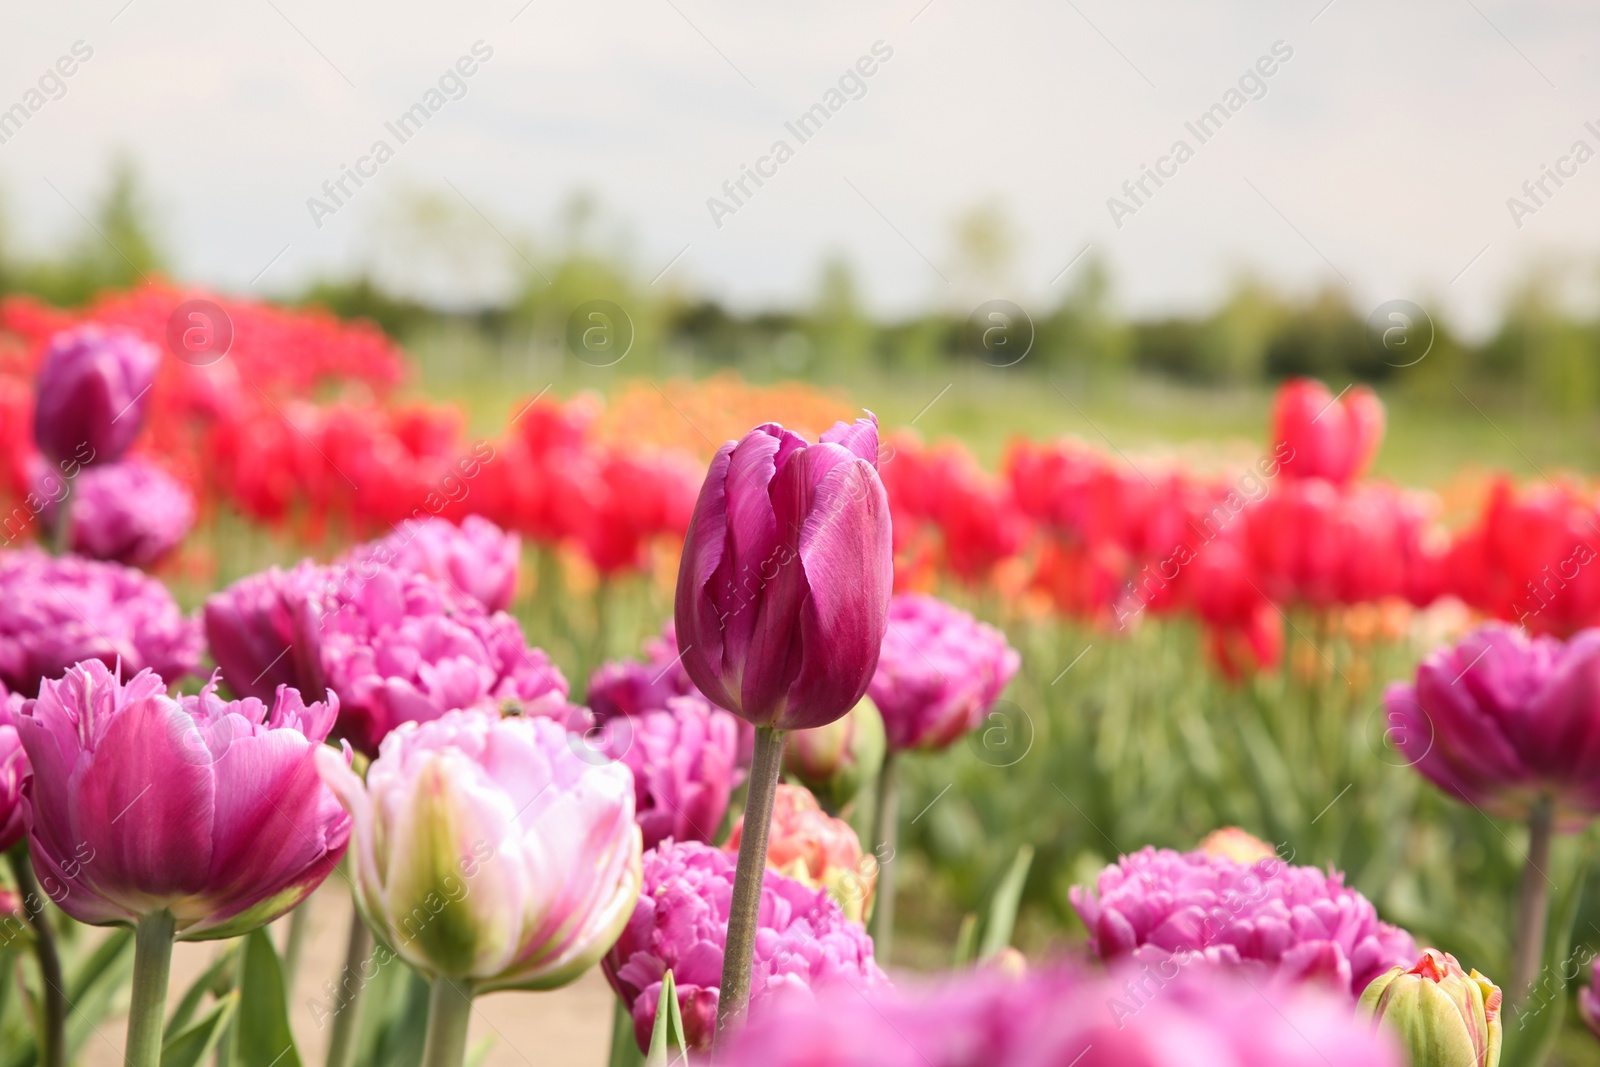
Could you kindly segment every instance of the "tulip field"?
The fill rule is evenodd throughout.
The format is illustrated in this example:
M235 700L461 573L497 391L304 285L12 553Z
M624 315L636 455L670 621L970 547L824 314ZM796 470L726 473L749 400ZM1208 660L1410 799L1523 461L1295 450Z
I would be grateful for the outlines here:
M1429 485L1379 478L1387 440L1417 438L1368 386L1288 378L1246 440L1123 448L1056 385L1077 434L1041 432L995 403L973 436L928 431L915 402L736 376L619 379L603 388L430 388L406 353L372 324L155 283L63 310L22 296L0 299L0 1046L0 1066L461 1067L465 1064L1026 1067L1529 1067L1600 1063L1600 567L1600 496L1584 474L1434 454ZM1484 414L1493 456L1521 450Z

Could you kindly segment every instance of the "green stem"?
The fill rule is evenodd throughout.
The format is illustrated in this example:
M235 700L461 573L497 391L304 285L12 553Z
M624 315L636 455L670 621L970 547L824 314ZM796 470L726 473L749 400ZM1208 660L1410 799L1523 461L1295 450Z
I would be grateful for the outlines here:
M1521 1004L1530 992L1541 968L1545 944L1549 905L1549 880L1546 872L1549 866L1553 823L1553 804L1547 795L1537 801L1529 817L1529 842L1527 864L1524 871L1519 904L1517 935L1510 990L1514 1003Z
M54 523L50 532L50 544L52 553L58 556L67 555L71 549L71 516L73 491L70 478L66 484L66 492L56 506Z
M54 933L44 909L44 901L25 847L19 845L9 853L8 857L23 904L26 917L34 932L34 947L43 985L42 995L43 1011L40 1039L40 1062L43 1067L64 1067L66 1061L65 1024L67 1009L64 979Z
M472 1003L472 993L468 984L462 981L441 976L433 980L430 997L428 1021L422 1067L462 1067L465 1057Z
M171 964L175 919L170 911L164 910L140 918L136 928L134 969L125 1054L126 1067L160 1067L165 1012Z
M292 1001L294 991L295 981L306 938L309 933L311 906L307 900L291 912L282 957L282 971L286 994Z
M875 960L882 966L888 966L892 942L896 890L895 881L899 794L895 753L889 752L885 756L878 779L873 831L871 839L878 861L872 928Z
M326 1063L327 1067L347 1067L354 1055L360 1008L367 978L361 973L373 949L373 937L352 900L352 915L345 962L336 991L335 1003L340 1006L334 1017Z
M772 727L757 727L754 760L750 774L740 846L726 938L724 963L719 990L718 1040L743 1017L748 1005L758 914L766 864L771 817L780 772L785 735Z

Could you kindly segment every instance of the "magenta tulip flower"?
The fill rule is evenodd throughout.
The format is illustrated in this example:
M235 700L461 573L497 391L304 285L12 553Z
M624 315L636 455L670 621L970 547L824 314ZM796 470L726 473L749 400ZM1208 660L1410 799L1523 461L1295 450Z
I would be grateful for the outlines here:
M33 435L42 453L59 466L73 465L83 467L119 460L141 430L150 393L159 364L159 351L133 333L87 324L58 334L47 349L38 376Z
M405 519L388 536L351 550L342 560L364 575L385 566L434 578L471 597L492 612L506 609L514 598L521 555L521 539L479 515L468 515L458 526L444 518Z
M1094 889L1074 888L1069 897L1087 928L1094 951L1105 961L1132 960L1150 967L1171 959L1203 958L1216 965L1290 984L1307 980L1338 989L1354 1001L1373 978L1396 966L1409 966L1418 953L1408 932L1379 920L1374 906L1360 893L1343 885L1343 875L1287 865L1274 856L1248 863L1197 850L1185 853L1147 847L1102 870Z
M320 661L326 685L338 694L343 713L337 731L363 753L375 755L384 736L403 722L433 720L452 710L474 708L498 713L507 708L522 714L568 719L567 680L542 650L528 646L518 621L504 612L489 614L474 600L430 578L380 568L367 580L354 568L341 568L335 578L338 594L327 606L320 630Z
M585 701L597 716L635 715L651 709L663 708L670 697L699 694L683 666L676 640L674 624L669 619L659 636L644 641L645 660L609 661L594 671L590 678Z
M303 704L297 691L282 689L271 707L257 700L222 701L209 685L197 696L170 698L160 677L146 669L125 683L98 661L89 661L42 685L39 699L26 707L16 726L34 772L25 791L25 810L32 855L45 889L72 918L94 925L133 924L156 912L170 911L179 940L226 938L254 929L289 911L321 883L343 856L351 821L322 783L312 759L337 716L337 702Z
M88 558L113 561L133 566L147 566L158 561L181 542L195 523L196 503L189 490L164 470L137 456L88 468L64 487L58 476L42 465L34 475L35 492L48 503L40 515L47 526L55 525L64 489L70 497L70 546L72 551Z
M335 591L336 571L304 560L287 571L274 567L241 579L207 598L202 612L207 643L225 681L235 694L267 700L284 684L310 696L322 696L326 691L320 660L322 616Z
M1595 1037L1600 1040L1600 959L1596 959L1591 966L1588 985L1580 989L1578 996L1578 1008L1581 1019Z
M204 641L197 621L183 615L164 586L146 574L120 565L71 557L52 557L31 547L13 551L0 551L0 683L25 696L37 694L42 679L58 678L73 665L93 658L131 674L146 669L174 681L197 671Z
M1587 630L1565 642L1553 637L1531 637L1511 625L1492 621L1469 634L1457 646L1435 650L1418 669L1415 683L1397 683L1388 688L1389 737L1416 769L1441 789L1485 811L1504 818L1526 820L1543 797L1552 805L1556 823L1563 829L1579 830L1600 813L1600 630Z
M1262 990L1224 975L1134 973L1095 977L1055 968L1018 979L992 969L965 973L928 989L863 993L837 987L816 999L795 999L757 1015L718 1056L718 1067L1217 1067L1402 1067L1407 1062L1391 1036L1354 1017L1350 1005L1311 991Z
M840 422L815 445L775 424L766 424L718 450L701 490L685 543L676 594L676 631L688 675L710 700L758 726L787 730L820 726L844 715L864 694L878 660L892 581L890 518L885 493L876 470L878 439L876 419L866 418L849 425Z
M636 816L647 850L665 840L710 842L720 829L734 783L739 745L738 720L696 696L669 697L665 706L630 717L609 719L605 753L628 767L634 779Z
M498 989L548 990L573 981L610 947L633 911L640 884L640 834L633 818L633 788L629 772L618 763L591 763L561 725L548 719L504 718L480 711L459 711L428 722L405 724L386 737L364 783L328 748L319 757L326 778L355 817L357 902L362 914L387 946L434 981L424 1064L461 1064L472 997Z
M665 972L672 969L688 1041L695 1052L709 1049L716 1027L726 931L734 879L734 860L727 852L694 842L667 842L644 855L644 886L630 920L602 964L607 978L632 1015L641 1049L648 1047ZM848 920L826 891L767 870L762 891L752 997L757 1006L788 994L811 1000L809 994L839 982L859 991L876 990L888 981L874 961L871 941L857 923Z
M29 764L16 728L16 721L22 710L23 698L17 694L9 694L0 683L0 853L6 852L21 839L25 831L22 797L23 784L29 773Z
M1581 831L1600 811L1600 628L1583 631L1566 642L1552 637L1531 637L1507 624L1488 623L1467 635L1457 647L1436 649L1418 668L1415 684L1395 683L1385 692L1390 739L1419 772L1446 792L1492 815L1527 820L1530 834L1509 988L1518 999L1535 979L1541 967L1548 909L1548 866L1551 837L1555 830Z
M943 749L981 724L998 698L1020 667L1020 657L999 631L936 597L915 593L895 595L889 606L889 623L878 664L869 691L883 718L890 752Z

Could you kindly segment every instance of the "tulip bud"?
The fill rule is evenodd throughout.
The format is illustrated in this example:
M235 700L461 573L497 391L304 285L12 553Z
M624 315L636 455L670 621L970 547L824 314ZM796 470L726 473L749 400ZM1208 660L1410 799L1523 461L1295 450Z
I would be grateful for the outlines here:
M882 718L871 698L863 698L848 714L832 723L811 729L795 731L789 738L784 755L784 770L805 785L838 812L844 810L864 788L876 779L884 759L886 743Z
M160 360L156 349L130 332L102 328L91 324L56 335L45 354L38 376L34 429L35 442L47 457L58 464L88 465L115 461L124 454L141 429L150 391Z
M878 441L875 418L834 425L815 445L773 423L764 425L719 450L704 480L685 542L675 598L676 633L686 671L705 697L757 726L788 730L816 727L840 718L864 696L878 661L892 582L891 525L886 495L876 469Z
M1360 997L1359 1010L1376 1022L1385 1022L1408 1049L1412 1067L1498 1067L1502 1036L1501 990L1476 970L1466 974L1452 955L1428 948L1411 968L1395 967L1372 981Z
M385 737L363 784L331 748L318 754L321 774L356 820L354 851L358 908L379 937L407 962L432 978L451 979L479 993L502 989L549 989L574 980L609 949L633 912L641 879L641 835L634 822L634 786L628 769L618 763L594 764L581 758L562 724L538 717L501 718L477 710L449 712L434 721L405 723Z

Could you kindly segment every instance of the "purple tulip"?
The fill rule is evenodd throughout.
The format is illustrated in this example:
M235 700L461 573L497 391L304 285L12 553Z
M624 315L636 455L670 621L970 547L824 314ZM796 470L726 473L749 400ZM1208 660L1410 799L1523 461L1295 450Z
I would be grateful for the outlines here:
M735 872L733 855L697 842L665 843L644 854L644 886L630 921L602 964L606 977L632 1014L641 1049L648 1047L665 971L672 969L688 1040L694 1051L708 1049L715 1031L727 925ZM786 993L810 1001L810 993L840 982L862 992L883 986L888 981L873 959L872 943L858 924L848 920L828 894L769 870L764 875L751 1000L759 1015L764 1000L780 1000Z
M38 375L34 430L35 441L45 456L57 464L85 466L119 460L142 428L152 386L159 363L159 351L131 332L87 324L55 335L46 352Z
M775 424L765 424L719 450L702 485L685 543L676 592L676 630L688 676L711 701L755 725L785 730L820 726L844 715L864 694L878 660L892 581L890 518L885 492L876 472L878 437L875 417L832 427L816 446Z
M738 720L697 696L669 697L665 707L648 710L636 716L610 719L605 752L631 769L635 791L635 812L647 850L666 840L710 842L721 826L734 783L739 746Z
M518 621L504 612L489 614L475 600L425 576L380 569L364 580L357 567L340 568L334 578L338 593L328 604L320 629L320 661L326 685L338 694L342 710L338 732L362 752L375 756L384 737L402 722L433 720L452 710L473 709L566 719L571 714L566 679L542 650L528 646Z
M10 694L0 683L0 853L6 852L21 839L25 831L22 803L23 784L29 773L29 764L16 728L16 721L22 710L23 698L18 694Z
M137 456L112 463L101 464L84 470L66 486L41 462L32 475L36 494L48 503L39 514L46 526L54 526L64 487L70 495L71 550L84 557L147 567L176 547L193 527L196 513L195 499L188 489L164 470Z
M171 699L161 678L147 669L124 683L99 661L89 661L42 685L40 697L26 706L16 726L34 771L23 796L30 851L44 889L68 915L92 925L131 924L163 910L171 911L180 941L234 937L270 922L295 907L331 873L345 851L352 821L322 782L314 758L335 719L338 702L304 704L296 691L282 688L271 708L255 699L226 703L214 694L214 682L196 696Z
M664 626L660 637L647 639L644 643L645 661L611 661L598 668L590 677L585 703L599 716L636 715L648 710L663 708L671 697L698 694L683 665L677 645L673 622L669 620Z
M243 578L207 599L202 612L207 642L225 681L235 694L267 701L281 685L288 685L307 695L323 695L326 691L320 664L320 626L326 603L335 592L335 571L305 560L286 571L276 567Z
M147 668L174 682L197 671L204 641L197 620L183 616L163 584L142 572L116 564L71 557L50 557L34 547L0 553L0 683L27 697L38 693L41 680L60 677L70 666L93 658L132 674Z
M1070 899L1088 930L1095 952L1108 962L1132 958L1148 967L1198 955L1218 966L1262 972L1266 978L1288 981L1312 980L1337 988L1354 1000L1372 979L1395 966L1409 966L1417 954L1414 941L1406 931L1380 921L1373 905L1360 893L1343 885L1342 874L1286 865L1274 856L1249 864L1199 851L1184 853L1146 848L1101 871L1094 889L1072 888Z
M1057 968L1017 979L990 968L967 973L922 990L863 993L837 988L818 997L820 1003L791 1002L756 1016L718 1056L719 1067L1243 1067L1404 1067L1405 1059L1390 1037L1355 1018L1349 1005L1311 991L1259 990L1227 976L1118 974L1097 978Z
M520 538L478 515L469 515L458 525L439 517L403 520L388 536L350 550L341 562L357 567L388 566L401 571L426 575L444 583L473 598L491 612L506 609L514 598L521 555Z
M882 716L890 752L943 749L982 723L998 698L1020 667L1020 657L999 631L936 597L915 593L895 595L889 605L889 622L878 664L869 692Z
M1541 797L1552 800L1556 824L1563 829L1579 830L1600 812L1600 630L1586 630L1565 642L1553 637L1531 637L1505 623L1491 622L1468 634L1458 646L1434 650L1418 669L1415 684L1395 683L1385 693L1390 736L1401 754L1439 788L1494 815L1525 820Z

